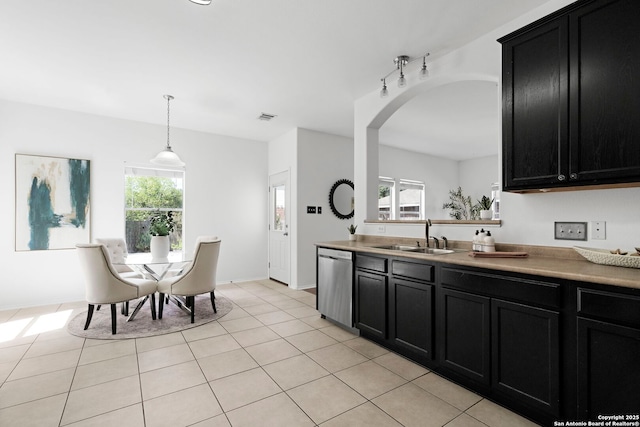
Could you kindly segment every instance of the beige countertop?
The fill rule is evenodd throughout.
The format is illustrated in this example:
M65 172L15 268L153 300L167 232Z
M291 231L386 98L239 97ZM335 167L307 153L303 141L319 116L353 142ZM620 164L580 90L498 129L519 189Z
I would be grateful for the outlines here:
M607 266L592 263L583 258L571 248L561 248L534 246L506 245L496 245L497 251L524 251L530 255L525 258L475 258L469 255L469 250L441 255L433 255L394 250L381 249L372 247L378 245L389 244L390 240L382 240L378 238L368 239L364 236L359 236L357 241L342 241L322 242L315 244L322 247L391 256L398 256L473 267L513 272L579 281L631 288L640 289L640 269L623 267ZM407 241L398 240L393 243L404 244L415 244L415 239ZM460 243L459 248L464 250L465 243Z

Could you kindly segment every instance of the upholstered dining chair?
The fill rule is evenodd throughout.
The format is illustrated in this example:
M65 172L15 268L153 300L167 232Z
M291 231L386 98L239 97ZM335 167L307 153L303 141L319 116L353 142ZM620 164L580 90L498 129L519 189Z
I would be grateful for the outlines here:
M144 278L142 274L136 272L130 267L124 264L128 255L127 245L125 239L121 238L96 238L95 241L99 244L103 244L106 248L109 256L114 268L119 275L125 279L132 278Z
M164 295L185 297L186 301L186 305L189 309L191 318L191 323L194 323L195 317L195 296L209 292L213 311L217 312L215 304L216 272L221 240L213 236L202 236L197 239L193 260L184 270L181 275L164 279L158 282L159 302L159 307L158 318L162 318L164 299Z
M133 319L150 295L151 299L151 307L152 319L156 319L155 302L155 293L157 289L157 282L153 280L139 279L125 279L118 274L111 263L106 247L101 244L77 244L76 248L85 278L85 285L86 299L88 303L88 311L84 330L88 329L91 321L95 305L110 304L111 308L112 334L116 334L116 303L125 302L143 297L134 310L129 319Z

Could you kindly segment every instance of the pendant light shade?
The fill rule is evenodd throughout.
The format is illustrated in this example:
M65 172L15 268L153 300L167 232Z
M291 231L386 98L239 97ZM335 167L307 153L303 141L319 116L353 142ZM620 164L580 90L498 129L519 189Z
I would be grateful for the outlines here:
M157 154L151 161L152 163L164 166L185 166L185 164L179 157L172 149L170 145L170 126L169 122L170 114L170 101L175 98L170 95L164 95L164 97L167 101L167 143L165 149Z

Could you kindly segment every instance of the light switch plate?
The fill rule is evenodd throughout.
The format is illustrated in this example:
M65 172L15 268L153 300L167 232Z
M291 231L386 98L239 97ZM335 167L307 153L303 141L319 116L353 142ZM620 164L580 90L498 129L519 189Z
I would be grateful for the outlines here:
M587 241L587 222L555 222L555 240L576 240Z
M591 224L591 233L592 239L597 240L605 240L606 238L606 222L604 221L593 221Z

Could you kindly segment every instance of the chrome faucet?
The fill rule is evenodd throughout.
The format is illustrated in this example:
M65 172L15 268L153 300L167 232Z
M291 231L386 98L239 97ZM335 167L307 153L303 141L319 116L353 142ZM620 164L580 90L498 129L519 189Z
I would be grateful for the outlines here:
M425 223L425 241L426 239L425 247L430 247L429 238L429 228L432 224L430 219L427 219Z
M434 241L435 248L438 249L439 249L439 239L438 239L435 237L431 237Z

